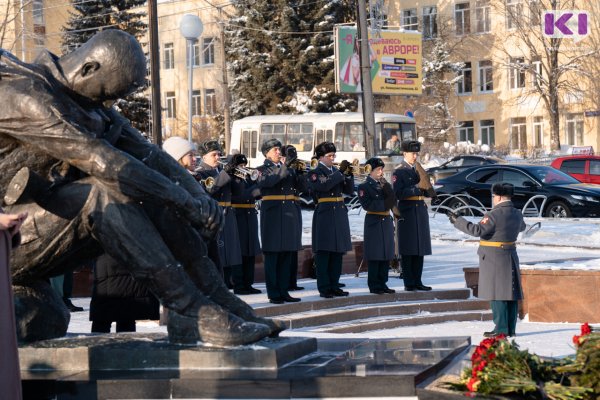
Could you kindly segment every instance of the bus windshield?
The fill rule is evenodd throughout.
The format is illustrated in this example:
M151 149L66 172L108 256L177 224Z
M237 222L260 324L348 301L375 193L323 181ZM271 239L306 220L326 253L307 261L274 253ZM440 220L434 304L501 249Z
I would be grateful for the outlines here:
M413 123L391 122L385 122L376 124L375 152L378 156L383 155L388 156L390 155L401 154L401 143L402 141L416 138L416 125Z

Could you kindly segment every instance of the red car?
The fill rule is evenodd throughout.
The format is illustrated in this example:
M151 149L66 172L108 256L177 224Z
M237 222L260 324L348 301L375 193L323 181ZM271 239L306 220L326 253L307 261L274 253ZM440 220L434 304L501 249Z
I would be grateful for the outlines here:
M581 182L585 183L600 184L600 156L588 155L576 155L570 156L556 158L551 164L552 167L560 170L570 175Z

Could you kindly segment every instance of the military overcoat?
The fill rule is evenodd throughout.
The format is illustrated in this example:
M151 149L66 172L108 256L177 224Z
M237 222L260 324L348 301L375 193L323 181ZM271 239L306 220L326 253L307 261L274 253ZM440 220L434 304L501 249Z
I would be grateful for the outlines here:
M393 200L388 197L394 197L394 193L389 183L385 182L386 190L384 190L384 186L369 176L363 183L358 186L358 198L361 205L367 212L364 222L364 244L363 257L365 261L382 261L391 260L395 258L394 239L394 229L392 217L390 211L389 203L394 204Z
M266 159L263 165L257 168L260 172L257 184L261 191L262 198L260 210L260 223L262 250L266 252L280 252L297 251L301 249L301 228L300 224L301 218L298 214L299 210L296 204L297 192L297 186L302 186L302 180L293 169L288 168L284 163L278 166L270 160Z
M312 229L312 252L323 251L344 253L352 249L347 207L346 207L342 198L344 193L350 195L354 194L354 178L343 174L335 167L330 169L320 162L317 167L308 173L308 184L316 201L316 207L313 214ZM338 201L324 201L324 199L342 199Z
M504 301L519 300L523 298L520 280L519 260L515 245L500 244L503 243L514 243L517 239L519 233L525 229L522 213L516 209L511 201L504 201L495 206L477 223L473 223L462 217L456 220L455 225L459 230L492 244L487 246L480 245L478 249L479 263L479 276L478 297L489 300L499 300Z
M262 253L259 240L258 212L256 208L256 199L260 197L260 190L255 182L237 177L233 177L232 184L232 196L231 198L232 206L237 222L241 252L242 256L256 256Z
M412 255L423 256L432 254L428 210L422 192L417 185L420 179L418 174L411 165L403 161L394 172L392 178L392 182L394 191L398 200L398 208L402 216L398 223L398 239L399 253L402 255Z

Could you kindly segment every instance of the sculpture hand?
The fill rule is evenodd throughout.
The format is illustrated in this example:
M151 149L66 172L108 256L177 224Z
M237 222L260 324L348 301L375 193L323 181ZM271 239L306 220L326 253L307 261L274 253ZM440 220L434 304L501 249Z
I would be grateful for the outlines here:
M216 201L208 196L201 199L197 199L191 198L191 201L186 205L185 209L189 220L192 225L197 228L205 239L210 239L214 238L221 228L223 221L223 214Z

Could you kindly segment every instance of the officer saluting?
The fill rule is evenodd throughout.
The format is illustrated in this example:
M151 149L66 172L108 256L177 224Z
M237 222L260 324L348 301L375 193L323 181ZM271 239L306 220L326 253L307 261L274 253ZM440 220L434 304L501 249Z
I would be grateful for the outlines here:
M451 212L447 215L456 228L466 233L480 238L478 251L479 259L479 278L478 297L491 301L493 316L495 327L493 331L485 332L484 336L489 337L501 334L514 337L518 313L518 300L523 298L520 282L519 260L516 249L516 241L518 234L526 228L521 211L515 208L511 200L515 189L512 184L499 182L492 186L492 200L493 206L476 225Z
M393 188L398 201L398 208L403 218L398 220L398 246L401 257L402 273L406 291L425 290L431 290L430 286L425 286L422 282L422 276L424 256L432 254L429 224L429 218L422 190L418 186L420 178L418 173L415 169L417 157L420 150L420 142L413 140L406 140L401 143L404 156L404 160L397 168L392 176Z
M318 166L309 173L308 182L317 203L313 216L312 227L312 250L315 256L317 283L318 289L321 297L330 298L337 296L348 296L349 293L340 289L339 280L341 274L343 254L352 249L347 208L344 203L343 192L350 195L354 194L354 178L350 169L350 163L345 160L341 162L339 170L332 165L335 158L336 148L332 142L323 142L315 147L315 154L319 162Z
M257 168L261 173L257 181L257 186L261 189L262 199L260 214L261 239L264 258L265 277L268 297L271 303L278 304L301 301L300 299L292 297L288 293L293 253L301 250L301 238L296 203L296 186L301 185L301 181L294 169L281 162L281 142L276 139L270 139L263 143L261 150L266 158L263 165ZM287 165L294 160L286 159Z
M363 257L368 263L368 286L371 293L382 294L395 292L395 290L388 288L387 285L390 262L394 257L394 227L390 211L395 204L395 195L391 186L383 177L384 162L379 158L371 158L365 163L371 166L371 172L364 182L358 186L358 198L361 205L366 211L364 226L364 253Z

